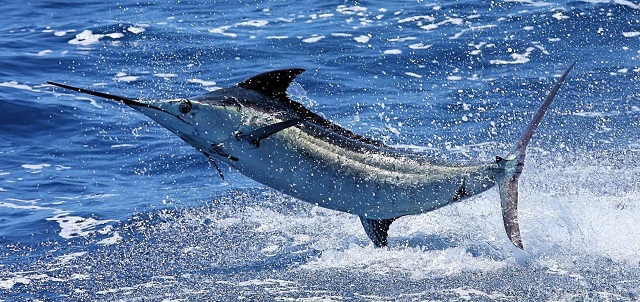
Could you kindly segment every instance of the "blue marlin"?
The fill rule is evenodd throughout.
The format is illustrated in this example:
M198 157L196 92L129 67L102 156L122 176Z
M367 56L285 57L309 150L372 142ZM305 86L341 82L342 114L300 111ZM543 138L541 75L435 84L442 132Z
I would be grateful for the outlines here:
M251 179L303 201L326 208L358 215L367 235L377 247L386 247L389 227L399 217L429 212L483 192L497 185L499 189L504 226L507 236L517 248L524 249L517 216L518 192L518 180L523 170L527 145L552 101L575 63L573 63L559 79L510 153L491 162L479 164L459 163L438 163L422 154L394 148L350 131L318 115L287 96L286 90L303 69L286 69L267 72L252 77L233 86L195 97L163 100L150 100L129 98L51 82L47 83L63 88L121 102L141 112L169 130L210 159L223 176L217 162L223 162Z

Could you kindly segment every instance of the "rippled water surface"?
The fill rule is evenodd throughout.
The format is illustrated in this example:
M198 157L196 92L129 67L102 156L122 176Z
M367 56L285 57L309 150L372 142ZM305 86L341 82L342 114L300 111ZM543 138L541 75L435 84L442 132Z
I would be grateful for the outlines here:
M640 3L625 1L517 1L381 2L236 1L104 2L3 1L0 33L0 301L100 300L155 301L235 300L408 301L440 300L507 301L632 301L640 299L640 119ZM232 85L255 74L273 69L300 67L306 69L288 93L323 116L354 131L397 147L416 149L440 160L489 161L508 152L559 75L575 60L576 65L534 137L521 182L520 220L526 251L515 250L503 232L498 194L495 190L430 213L398 219L391 227L389 248L377 249L368 241L357 217L303 203L256 183L223 165L224 181L201 154L143 115L111 101L52 88L46 81L54 81L135 98L161 98L193 96Z

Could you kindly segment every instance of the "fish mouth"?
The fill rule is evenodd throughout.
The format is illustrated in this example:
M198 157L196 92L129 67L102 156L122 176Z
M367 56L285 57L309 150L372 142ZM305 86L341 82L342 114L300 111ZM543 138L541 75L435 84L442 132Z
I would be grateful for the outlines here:
M181 117L163 109L159 107L149 104L130 98L115 95L96 91L81 88L49 81L47 83L55 86L73 91L79 92L120 102L133 108L146 114L143 109L153 109L172 116L176 118L185 123L190 124L189 122L185 120Z

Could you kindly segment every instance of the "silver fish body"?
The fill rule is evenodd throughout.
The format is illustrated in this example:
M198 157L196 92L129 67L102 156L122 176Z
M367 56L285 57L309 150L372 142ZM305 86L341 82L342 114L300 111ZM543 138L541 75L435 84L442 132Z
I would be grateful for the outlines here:
M249 178L306 202L327 208L358 215L368 236L376 246L386 246L389 226L399 217L427 212L483 192L498 184L505 230L509 238L517 248L523 248L517 217L518 179L523 169L527 145L550 104L575 62L566 71L556 84L523 133L514 150L504 158L497 157L495 162L473 165L457 163L438 163L420 154L396 149L354 133L321 117L288 97L285 90L303 69L276 70L254 76L234 86L187 99L155 100L133 99L51 82L52 85L121 102L141 112L171 131L209 158L218 167L217 162L224 162Z

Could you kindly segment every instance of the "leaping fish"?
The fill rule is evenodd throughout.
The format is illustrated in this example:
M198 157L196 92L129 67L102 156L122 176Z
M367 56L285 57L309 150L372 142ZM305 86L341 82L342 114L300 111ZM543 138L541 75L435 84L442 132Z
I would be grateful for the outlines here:
M493 161L480 164L456 163L438 163L418 153L397 149L355 133L318 115L287 96L286 90L303 69L287 69L270 71L256 75L233 86L194 97L163 100L149 100L119 96L51 82L46 83L70 90L117 101L136 109L169 130L210 159L222 175L217 163L222 162L236 169L245 176L300 200L326 208L358 215L366 233L376 247L387 247L388 229L398 217L428 212L481 193L497 185L499 189L504 227L511 242L519 249L523 248L517 213L518 195L518 180L523 170L527 145L552 101L574 65L574 61L558 80L510 153Z

